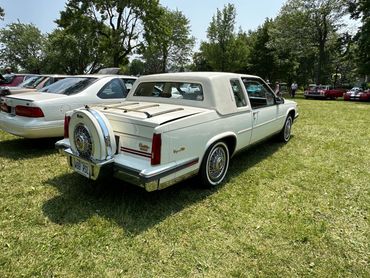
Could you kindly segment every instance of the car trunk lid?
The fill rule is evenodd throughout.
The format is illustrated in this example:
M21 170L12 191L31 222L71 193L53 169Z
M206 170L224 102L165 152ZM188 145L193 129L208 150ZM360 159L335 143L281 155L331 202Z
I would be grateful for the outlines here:
M149 162L153 165L159 164L164 160L168 160L168 157L164 157L160 149L162 145L171 143L167 137L161 136L168 129L164 125L168 123L192 116L203 112L208 111L208 109L179 105L145 102L128 102L127 101L117 104L95 106L94 108L104 113L109 120L116 136L118 153L130 156L139 157Z

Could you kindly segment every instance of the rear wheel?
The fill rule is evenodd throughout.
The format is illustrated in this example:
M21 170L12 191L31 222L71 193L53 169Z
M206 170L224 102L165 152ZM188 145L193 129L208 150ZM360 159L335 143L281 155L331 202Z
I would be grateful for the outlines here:
M229 154L229 150L226 144L222 141L218 141L209 147L203 159L199 174L200 179L203 185L207 187L213 187L223 182L228 170L230 157Z

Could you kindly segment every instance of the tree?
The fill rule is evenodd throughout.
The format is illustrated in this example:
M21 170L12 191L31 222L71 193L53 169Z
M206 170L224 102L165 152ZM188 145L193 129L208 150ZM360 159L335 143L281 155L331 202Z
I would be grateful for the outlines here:
M330 76L329 66L330 65L328 57L330 56L329 47L330 43L336 35L336 31L341 23L340 21L345 11L343 4L343 0L288 0L282 9L276 21L276 27L273 35L276 47L278 47L285 52L291 51L292 56L298 56L298 60L307 62L313 58L314 63L311 63L314 69L314 78L317 83L325 82ZM309 65L305 65L306 69Z
M15 69L19 68L28 72L38 73L42 70L44 54L45 37L37 27L32 24L25 24L18 22L6 26L6 28L0 30L0 40L2 43L2 47L0 50L0 60L2 64L11 65Z
M362 26L360 28L356 36L358 44L358 64L360 73L366 75L366 76L370 74L370 2L361 0L348 0L349 11L351 14L352 18L357 19L361 19Z
M92 20L83 14L74 14L73 23L71 18L71 24L63 28L59 28L53 31L48 37L48 41L46 45L46 65L49 72L53 72L73 74L93 73L105 63L110 64L105 59L105 55L106 51L96 30L96 26Z
M191 70L194 71L212 71L213 69L211 66L203 53L204 52L198 51L200 52L195 52L193 55L193 63L191 66Z
M67 29L55 29L48 37L45 49L45 71L48 72L70 74L81 74L94 72L101 67L102 61L102 57L97 39L91 39L91 37L85 30L83 26L83 21L81 21L81 29L73 32Z
M141 46L142 41L141 37L144 31L149 29L156 25L159 7L158 0L92 0L69 0L66 6L66 10L62 12L60 18L57 22L59 26L65 28L70 27L79 28L79 18L84 17L91 23L91 29L89 35L94 39L97 37L105 51L108 66L112 66L117 67L128 62L127 56L133 53L137 48Z
M272 20L266 19L265 23L261 26L254 32L250 32L251 40L252 40L250 53L248 61L249 65L248 66L249 72L260 76L266 79L272 80L276 80L278 77L276 73L277 64L276 63L275 53L270 43L271 40L269 32L270 27L272 24Z
M133 59L135 60L132 60L129 66L129 72L128 72L130 75L139 76L145 73L145 64L142 60L138 59Z
M190 34L190 28L189 21L182 12L178 11L179 10L172 11L162 7L162 13L158 20L158 25L153 29L147 31L145 35L146 43L142 50L143 57L146 62L148 73L164 72L171 71L181 71L190 60L190 56L193 48L195 39Z
M197 56L199 62L206 61L206 66L216 71L226 71L239 72L245 70L246 59L248 52L244 39L246 38L241 30L238 35L234 32L236 12L234 5L230 4L224 6L223 10L221 11L217 9L216 15L214 15L210 24L207 30L207 34L208 42L201 42L200 51ZM195 65L195 69L199 66Z

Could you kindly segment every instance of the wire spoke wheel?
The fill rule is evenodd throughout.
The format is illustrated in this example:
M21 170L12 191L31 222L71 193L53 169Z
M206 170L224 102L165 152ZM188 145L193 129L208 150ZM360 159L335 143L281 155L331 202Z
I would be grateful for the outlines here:
M229 163L229 151L227 145L223 142L217 142L209 148L206 153L201 168L200 172L200 176L204 185L209 186L214 186L220 184L224 179L226 175L228 169Z
M284 141L289 141L291 135L292 121L291 117L288 117L285 124L284 129Z
M290 140L291 136L291 132L293 123L292 115L288 115L284 124L284 125L282 129L277 136L278 141L280 141L286 143Z
M210 155L208 160L207 163L208 176L213 180L217 180L223 174L226 164L226 154L225 150L221 147L218 147L214 149Z

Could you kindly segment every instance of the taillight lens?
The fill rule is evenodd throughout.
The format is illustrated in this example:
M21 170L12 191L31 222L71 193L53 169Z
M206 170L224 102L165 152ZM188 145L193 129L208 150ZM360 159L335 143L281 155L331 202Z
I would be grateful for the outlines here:
M69 138L69 125L71 117L69 116L65 116L64 121L64 138Z
M35 118L44 117L44 114L40 107L35 107L21 106L19 105L15 107L15 111L16 115L20 116L29 117Z
M161 161L161 143L162 145L161 138L161 134L153 134L152 143L151 161L151 165L159 165Z

